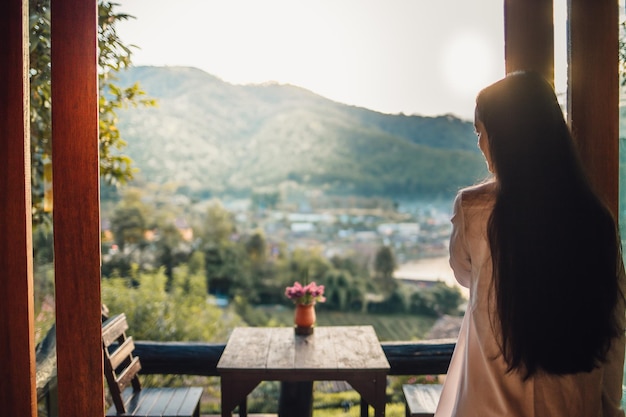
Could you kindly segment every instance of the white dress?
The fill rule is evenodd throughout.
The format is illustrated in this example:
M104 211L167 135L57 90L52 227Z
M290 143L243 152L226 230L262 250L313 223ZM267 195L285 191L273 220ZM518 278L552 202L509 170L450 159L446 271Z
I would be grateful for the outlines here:
M538 373L524 382L517 372L506 373L506 366L495 338L489 312L494 310L493 293L491 289L492 268L486 233L488 220L494 202L494 183L486 183L462 190L456 197L452 220L453 229L450 242L450 264L459 283L469 289L469 301L456 346L448 371L435 417L608 417L625 416L620 407L624 358L624 338L614 343L609 354L607 363L591 372L560 376Z

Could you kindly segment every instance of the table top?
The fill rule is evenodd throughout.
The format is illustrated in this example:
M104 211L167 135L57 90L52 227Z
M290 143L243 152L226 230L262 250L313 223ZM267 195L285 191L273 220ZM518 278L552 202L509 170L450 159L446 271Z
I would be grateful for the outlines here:
M302 370L312 374L319 373L331 374L335 372L349 372L353 373L379 371L387 372L390 367L379 341L372 326L316 326L313 334L306 336L295 335L293 328L281 327L272 328L266 327L241 327L235 328L229 339L217 366L219 373L242 372L265 372L278 373Z

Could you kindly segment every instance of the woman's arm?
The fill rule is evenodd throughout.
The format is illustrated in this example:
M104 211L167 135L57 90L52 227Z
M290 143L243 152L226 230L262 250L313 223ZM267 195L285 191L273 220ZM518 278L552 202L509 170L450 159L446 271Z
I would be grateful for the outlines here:
M467 243L465 232L465 219L462 204L462 191L456 195L453 207L453 214L451 219L452 227L452 231L450 239L449 250L450 256L449 263L459 284L465 287L469 287L471 278L471 262L469 249Z

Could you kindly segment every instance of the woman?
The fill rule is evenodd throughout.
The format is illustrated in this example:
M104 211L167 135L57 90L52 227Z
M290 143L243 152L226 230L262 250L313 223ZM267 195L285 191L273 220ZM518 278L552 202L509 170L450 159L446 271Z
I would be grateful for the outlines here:
M450 246L450 263L459 283L471 289L469 303L435 417L504 417L604 417L625 416L620 409L621 387L624 359L624 328L623 267L616 225L611 214L592 190L585 176L572 139L552 87L536 73L517 72L480 91L476 101L475 126L479 146L493 175L489 181L460 191L455 201Z

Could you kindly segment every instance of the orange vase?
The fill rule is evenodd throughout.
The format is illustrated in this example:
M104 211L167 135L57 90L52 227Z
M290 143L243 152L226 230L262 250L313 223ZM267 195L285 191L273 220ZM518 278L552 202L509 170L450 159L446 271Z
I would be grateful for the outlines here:
M294 316L295 330L296 334L303 335L313 334L313 327L316 321L315 306L314 304L296 304L295 314Z

